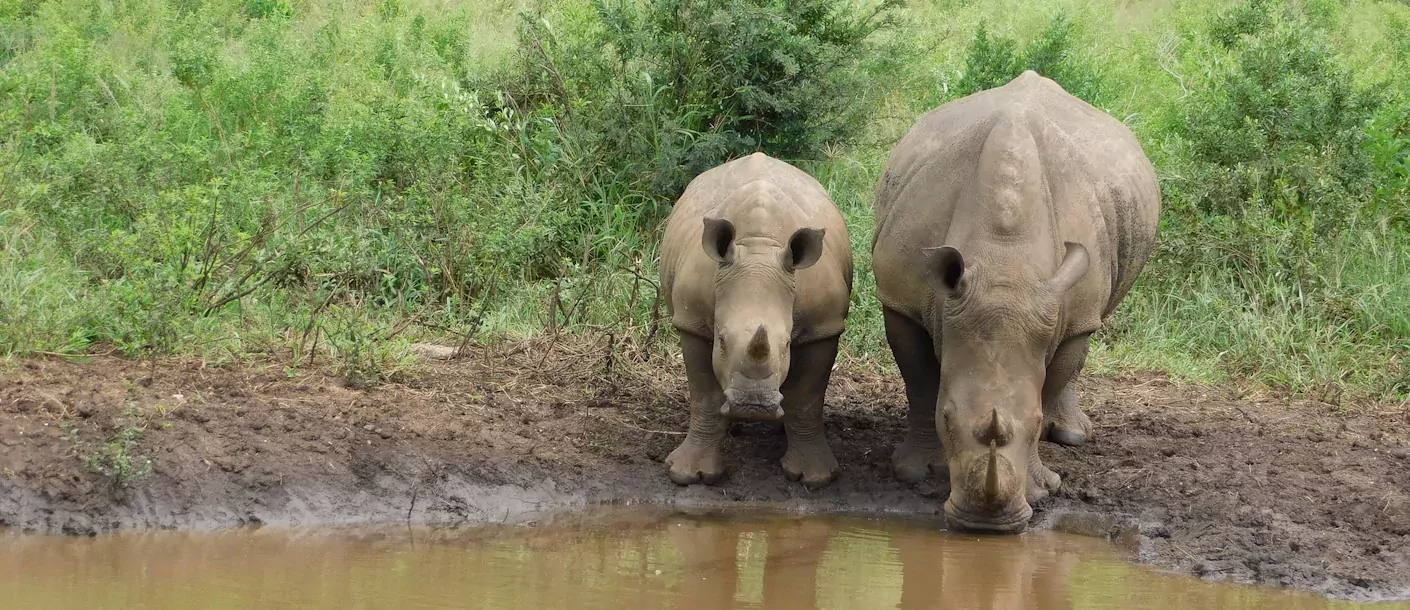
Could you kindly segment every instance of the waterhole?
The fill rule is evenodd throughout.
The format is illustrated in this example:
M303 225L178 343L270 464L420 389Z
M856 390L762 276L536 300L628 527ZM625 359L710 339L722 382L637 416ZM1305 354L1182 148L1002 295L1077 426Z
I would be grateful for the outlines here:
M203 533L124 533L84 538L0 533L0 607L29 609L128 608L322 608L344 610L367 608L539 608L1000 609L1150 609L1347 608L1358 606L1305 593L1240 586L1165 574L1131 563L1128 553L1101 539L1049 532L1032 532L1019 536L963 535L941 531L935 522L759 513L684 513L677 511L619 509L545 517L524 523L455 528L276 529L267 527ZM1410 608L1410 603L1374 605L1378 608Z

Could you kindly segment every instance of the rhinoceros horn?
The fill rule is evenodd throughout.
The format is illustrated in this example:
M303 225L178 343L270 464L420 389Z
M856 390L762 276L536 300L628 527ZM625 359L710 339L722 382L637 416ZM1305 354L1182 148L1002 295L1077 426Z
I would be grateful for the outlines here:
M1006 446L1011 438L1011 426L1009 420L1005 417L1000 415L995 407L991 413L991 418L987 425L975 429L974 434L977 441L982 443L995 442L999 446Z
M991 411L991 420L989 432L989 436L991 440L1001 445L1007 444L1008 440L1008 432L1002 424L996 408Z
M997 446L995 442L991 440L989 450L989 458L985 481L984 497L991 502L996 502L1001 501L999 485L999 472Z
M757 329L750 341L747 347L747 353L749 357L756 361L763 361L767 359L769 355L769 349L767 332L762 323Z

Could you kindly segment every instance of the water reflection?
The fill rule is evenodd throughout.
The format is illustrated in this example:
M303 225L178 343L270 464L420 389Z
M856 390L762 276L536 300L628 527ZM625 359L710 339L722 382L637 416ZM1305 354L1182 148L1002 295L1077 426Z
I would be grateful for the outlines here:
M1071 540L1051 535L955 540L948 544L936 545L927 537L910 533L901 533L893 537L903 572L901 609L910 610L953 608L960 609L1010 609L1055 610L1073 608L1067 585L1070 571L1082 554L1100 556L1109 553L1085 540Z
M1071 568L1083 556L1111 559L1111 549L1099 541L1043 533L1019 537L965 537L938 534L931 525L914 524L908 527L874 523L844 523L814 520L783 520L770 523L724 527L718 522L678 522L668 528L687 575L700 575L699 579L687 578L682 589L682 607L715 609L739 607L758 600L764 608L881 607L905 610L958 609L1015 609L1052 610L1073 608L1066 584ZM767 541L761 566L738 560L739 547L759 538ZM752 567L761 571L762 590L758 596L741 595L737 580ZM819 581L824 594L819 600Z
M682 582L678 607L708 609L737 607L737 598L746 597L739 602L760 601L767 608L815 608L819 562L837 529L827 522L802 519L783 519L752 527L735 524L722 527L720 523L711 521L681 520L667 526L667 533L681 559ZM740 595L739 577L742 571L747 579L755 569L759 572L760 590L754 595ZM763 559L762 566L750 561L755 545L762 549Z
M1208 583L1158 574L1126 563L1104 541L1046 533L999 537L960 536L943 533L931 523L778 516L690 516L677 513L638 511L564 517L536 527L496 527L410 531L404 528L331 531L247 530L209 534L175 533L128 534L87 539L0 535L0 599L13 608L509 608L748 608L1055 609L1078 608L1327 608L1347 606L1312 596Z

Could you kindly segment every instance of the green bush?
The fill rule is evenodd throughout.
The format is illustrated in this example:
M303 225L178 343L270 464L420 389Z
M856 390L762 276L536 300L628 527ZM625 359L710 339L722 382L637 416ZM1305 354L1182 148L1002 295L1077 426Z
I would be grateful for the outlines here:
M1325 247L1343 231L1359 225L1372 226L1385 219L1403 193L1395 177L1401 146L1392 126L1381 121L1381 132L1368 132L1386 106L1376 87L1357 86L1352 71L1334 54L1326 29L1293 4L1254 0L1213 18L1207 32L1217 52L1228 57L1221 70L1210 70L1165 125L1168 145L1175 153L1167 161L1164 188L1172 221L1163 233L1164 247L1185 264L1200 262L1236 272L1254 281L1269 279L1313 293L1324 283Z
M1257 0L1231 10L1211 25L1211 36L1232 53L1233 64L1192 99L1184 123L1175 130L1192 143L1192 159L1199 167L1198 190L1180 194L1202 214L1237 220L1248 217L1253 206L1285 226L1307 225L1311 232L1323 235L1349 225L1372 190L1372 152L1362 146L1366 127L1383 103L1374 88L1354 85L1352 72L1338 61L1323 31L1292 7Z
M125 352L203 349L211 344L246 353L251 323L269 324L256 334L274 341L326 299L334 305L356 302L410 316L430 307L453 313L472 306L494 283L556 263L568 220L563 188L523 169L547 154L554 131L543 117L491 109L494 91L472 91L464 60L468 18L463 10L428 18L397 11L395 2L325 22L302 18L284 2L158 2L143 6L56 0L3 19L0 125L10 136L0 142L0 210L35 218L33 231L6 234L24 258L2 260L6 280L44 298L73 300L66 319L75 327L57 335L38 322L3 347L7 351L81 351L91 342L111 343ZM17 299L4 303L9 334L44 312ZM28 240L40 231L50 240L42 250ZM30 275L35 260L52 266Z
M86 311L84 276L44 237L47 232L32 217L15 210L0 210L0 360L33 351L67 353L84 349L88 345L85 328L90 320L90 312Z
M1186 34L1192 76L1178 84L1188 93L1166 105L1144 129L1146 145L1161 172L1164 207L1157 256L1103 338L1110 345L1149 355L1159 369L1175 360L1215 363L1220 372L1304 391L1339 394L1348 386L1377 395L1402 396L1410 392L1410 349L1405 278L1406 152L1410 146L1404 113L1386 86L1364 85L1336 49L1337 15L1314 4L1253 0L1212 16L1201 29Z
M375 380L400 360L375 344L408 318L461 332L481 324L495 299L544 312L545 285L556 285L562 305L547 313L567 323L647 317L652 304L633 274L648 274L655 240L650 232L681 188L697 172L749 150L808 156L857 132L871 98L854 94L874 66L887 61L871 37L890 26L894 0L863 6L837 0L773 2L549 3L524 18L518 60L502 66L470 65L472 10L511 12L511 3L433 14L390 0L328 18L304 14L300 4L269 0L90 5L77 0L9 5L0 14L0 126L12 136L0 142L6 260L0 261L0 279L15 291L0 298L6 353L82 350L97 342L128 352L218 349L233 357L262 349L318 346L341 359L350 379Z
M1043 31L1020 52L1016 39L999 32L993 32L987 22L981 22L967 49L963 73L950 93L956 98L1004 85L1027 70L1032 70L1056 82L1071 94L1094 105L1101 106L1105 100L1103 76L1099 68L1077 54L1075 47L1078 43L1074 24L1066 14L1060 13L1053 16Z
M878 34L897 25L892 13L901 0L879 0L861 3L839 0L592 0L587 10L572 2L557 3L557 15L569 16L576 7L579 21L560 31L534 18L526 21L521 36L522 95L533 103L554 105L572 133L584 140L585 153L617 176L630 176L631 188L665 201L674 199L693 176L728 159L759 151L789 159L814 158L827 146L847 142L863 128L877 101L883 64L895 60L895 46L882 41Z
M90 450L85 442L77 439L77 434L72 430L67 431L70 438L76 442L75 449L91 471L106 477L117 486L130 487L151 474L153 469L153 459L139 454L141 440L147 428L147 424L133 406L127 406L119 417L114 418L113 425L116 430L108 440L96 448Z

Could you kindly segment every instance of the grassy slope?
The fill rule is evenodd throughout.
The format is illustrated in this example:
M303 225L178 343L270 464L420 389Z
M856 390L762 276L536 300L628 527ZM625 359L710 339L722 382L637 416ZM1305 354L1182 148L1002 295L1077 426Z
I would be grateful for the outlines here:
M650 289L628 270L653 278L651 236L624 230L626 192L563 192L520 167L535 151L531 130L484 124L452 76L484 77L513 52L516 2L322 0L291 3L290 17L248 18L248 3L212 2L191 16L178 3L155 0L93 7L76 0L50 0L22 20L28 2L5 8L6 61L0 119L12 135L0 147L0 346L5 354L82 351L95 341L130 351L171 350L216 359L246 358L253 354L329 353L354 372L374 375L403 367L406 341L444 335L483 315L483 335L512 336L544 332L549 297L558 292L580 326L646 326ZM1342 302L1334 316L1290 286L1218 273L1173 273L1181 265L1167 256L1156 261L1100 338L1088 366L1095 371L1158 369L1189 379L1216 381L1231 374L1297 390L1319 390L1333 384L1382 396L1410 394L1406 357L1410 349L1410 238L1369 227L1328 245L1320 266ZM890 146L920 113L946 100L962 69L966 46L981 20L1023 42L1033 38L1059 10L1079 23L1079 54L1103 73L1111 91L1104 109L1131 125L1166 180L1176 180L1178 145L1162 130L1185 97L1184 86L1223 61L1193 34L1223 3L1206 0L1094 3L1049 0L1042 2L918 2L908 12L921 57L861 143L806 166L828 188L847 217L859 263L854 312L845 341L852 357L889 365L869 271L872 187ZM1403 75L1392 38L1393 16L1410 17L1404 5L1356 0L1340 10L1337 49L1365 82ZM554 262L560 285L529 269L498 273L505 257L521 256L535 238L567 230L535 218L556 205L587 209L573 228L591 241L593 257ZM203 306L241 291L243 272L267 252L287 259L291 250L303 253L298 270L207 316ZM215 240L213 288L195 292L198 277L179 261ZM288 226L315 225L325 212L336 214L306 232L283 229L261 242L257 236L269 217L297 219ZM283 130L317 107L322 123L305 141ZM368 186L380 174L411 177L413 188L387 190ZM195 24L209 26L209 38L184 36ZM322 98L301 107L300 86ZM482 162L471 171L460 166L466 157ZM221 230L202 234L210 218Z

